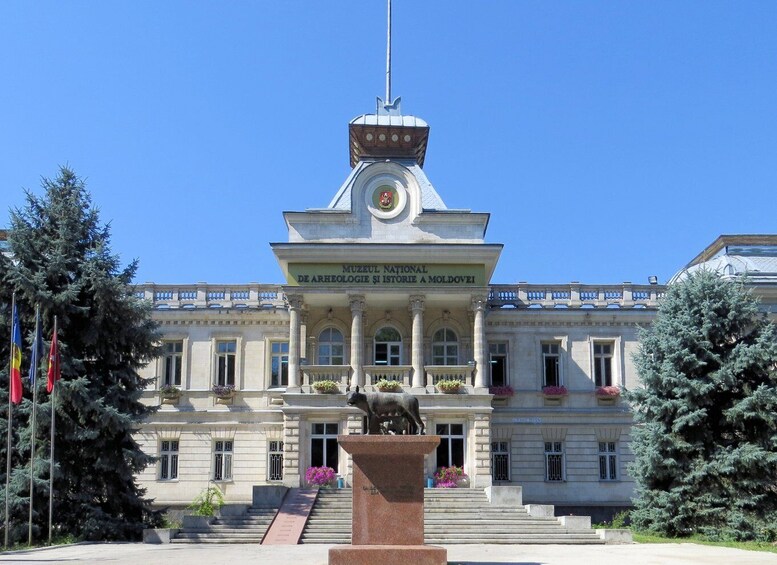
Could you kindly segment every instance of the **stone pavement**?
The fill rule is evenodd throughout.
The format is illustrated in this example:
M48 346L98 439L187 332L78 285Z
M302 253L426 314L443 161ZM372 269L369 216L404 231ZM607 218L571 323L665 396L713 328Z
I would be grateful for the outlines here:
M449 563L457 565L576 565L585 564L608 565L757 565L766 564L777 565L777 554L689 544L642 544L591 546L569 545L463 545L447 546ZM0 553L0 563L91 564L130 565L184 564L189 565L207 564L254 565L326 565L329 545L262 546L253 544L237 545L203 544L183 545L155 545L135 543L97 543L63 546L34 550Z

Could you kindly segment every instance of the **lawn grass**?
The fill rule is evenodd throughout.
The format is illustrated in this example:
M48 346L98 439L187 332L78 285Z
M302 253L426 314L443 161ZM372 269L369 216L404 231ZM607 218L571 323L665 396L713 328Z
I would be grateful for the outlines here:
M681 538L673 538L660 536L650 532L640 532L632 531L632 536L635 543L692 543L722 547L727 547L746 550L777 553L777 543L752 541L748 542L726 541L711 541L699 536L693 536Z

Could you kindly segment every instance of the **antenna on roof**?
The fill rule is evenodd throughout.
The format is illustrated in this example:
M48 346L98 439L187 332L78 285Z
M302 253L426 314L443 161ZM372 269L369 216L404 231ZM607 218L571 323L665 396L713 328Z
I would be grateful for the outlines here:
M386 66L386 94L385 103L391 105L391 38L392 16L392 7L391 0L387 0L387 43Z
M400 104L402 98L398 97L392 101L391 96L391 40L392 18L392 0L387 0L387 40L386 63L386 96L384 101L378 97L377 104L376 114L381 115L401 115Z

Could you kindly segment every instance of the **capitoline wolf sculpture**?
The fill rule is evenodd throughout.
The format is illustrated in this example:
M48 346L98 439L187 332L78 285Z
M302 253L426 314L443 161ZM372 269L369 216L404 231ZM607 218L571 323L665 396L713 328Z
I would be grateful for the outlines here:
M405 433L409 435L424 435L425 427L420 416L418 399L414 396L406 393L385 393L381 392L371 393L362 393L357 385L354 391L349 392L345 402L350 406L354 406L367 414L367 434Z

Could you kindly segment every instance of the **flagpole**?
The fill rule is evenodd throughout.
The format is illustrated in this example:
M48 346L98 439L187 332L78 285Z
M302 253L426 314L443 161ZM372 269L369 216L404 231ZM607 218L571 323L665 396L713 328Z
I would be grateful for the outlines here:
M33 521L34 470L35 448L36 422L37 392L37 373L40 355L41 344L40 343L40 305L36 305L36 322L33 346L33 351L31 357L30 379L33 390L33 398L31 436L30 477L30 492L28 532L28 545L32 547Z
M13 330L15 306L15 291L12 295L11 322L11 344L10 349L11 355L11 359L9 363L8 396L8 417L7 440L7 448L6 452L7 456L6 479L5 492L5 523L4 546L7 550L9 543L9 532L10 528L9 513L9 492L11 468L12 413L11 388L11 383L13 368L13 352L14 348L13 341Z
M55 428L55 413L56 383L56 378L52 388L50 401L51 403L51 429L50 452L50 473L49 496L49 510L48 533L48 544L51 545L52 541L53 507L53 499L54 491L53 487L54 469L54 450ZM55 315L54 322L54 329L52 339L56 339L57 333L57 318ZM51 363L51 358L48 362Z

